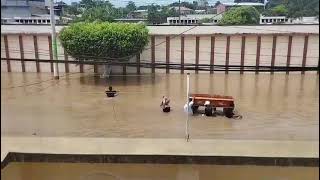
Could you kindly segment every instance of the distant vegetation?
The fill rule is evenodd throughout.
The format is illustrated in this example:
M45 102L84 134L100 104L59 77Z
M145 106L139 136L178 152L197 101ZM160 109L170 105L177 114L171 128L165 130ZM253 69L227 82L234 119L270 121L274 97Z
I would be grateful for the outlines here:
M222 18L219 22L220 25L243 25L254 24L258 24L259 22L260 15L257 9L249 6L250 7L240 7L232 8L225 13Z
M105 22L101 23L96 22L94 23L89 23L82 22L78 23L75 23L70 26L63 28L59 35L60 40L62 45L68 54L75 58L79 60L87 60L110 59L120 58L122 60L128 60L130 56L136 55L141 52L148 42L148 30L144 25L140 24L112 23Z
M82 0L78 3L74 2L65 8L65 15L71 17L76 22L82 21L89 22L99 21L106 22L112 22L118 18L127 18L134 10L147 10L148 14L147 20L149 24L157 24L166 22L166 18L170 16L178 16L178 12L171 8L179 6L178 2L163 6L157 5L158 4L145 5L137 7L133 1L129 1L126 7L115 8L109 1L103 0ZM319 17L319 0L269 0L266 6L266 9L256 9L260 12L258 13L269 16L286 16L290 18L297 18L305 16L315 16ZM247 24L258 23L256 13L253 7L243 7L236 10L234 9L230 12L226 12L220 25L237 24ZM202 9L207 9L209 6L208 2L201 6L195 1L191 3L187 2L181 2L181 6L189 8L193 10ZM220 4L220 0L213 4L211 6L215 7ZM202 21L205 22L212 22L209 18ZM253 15L253 17L248 17L248 14Z
M315 16L319 17L319 0L270 0L267 5L266 10L264 13L265 15L282 16L286 16L291 18L308 17Z

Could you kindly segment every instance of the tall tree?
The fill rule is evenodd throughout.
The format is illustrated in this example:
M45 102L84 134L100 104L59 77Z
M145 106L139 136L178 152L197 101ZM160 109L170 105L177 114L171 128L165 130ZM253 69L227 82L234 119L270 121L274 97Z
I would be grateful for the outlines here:
M289 0L288 3L288 16L290 17L297 18L307 16L319 16L319 0L309 0L307 1L303 0Z
M221 2L219 1L217 1L214 6L214 8L221 4Z
M278 5L271 9L271 15L274 16L287 16L288 14L288 10L286 6L282 4L280 5Z
M136 6L134 2L133 1L129 1L126 7L126 9L130 12L134 11L135 9L136 11Z
M236 7L231 9L225 13L219 23L221 25L243 25L258 24L259 22L260 14L257 9L251 6L246 7L242 6L244 7Z

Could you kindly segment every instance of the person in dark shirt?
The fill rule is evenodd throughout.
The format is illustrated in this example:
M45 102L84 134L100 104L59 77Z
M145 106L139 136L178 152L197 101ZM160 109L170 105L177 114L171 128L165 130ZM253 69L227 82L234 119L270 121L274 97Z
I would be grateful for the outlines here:
M106 97L113 97L117 96L117 91L112 90L112 86L109 86L109 90L105 91L106 95L108 96Z

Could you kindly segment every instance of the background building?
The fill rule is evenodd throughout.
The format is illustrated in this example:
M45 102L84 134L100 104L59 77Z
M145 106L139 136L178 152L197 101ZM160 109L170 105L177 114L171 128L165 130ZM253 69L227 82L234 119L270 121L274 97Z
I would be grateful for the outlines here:
M260 8L264 8L265 4L261 3L253 2L254 3L248 2L240 2L238 3L223 3L219 4L216 8L217 8L217 14L222 13L227 11L231 8L234 7L247 6L251 6L255 7L259 9Z
M49 5L49 0L1 0L1 23L4 24L50 24ZM58 23L60 18L57 16L61 16L63 13L63 8L66 4L61 1L54 4L54 11L56 16L55 18Z

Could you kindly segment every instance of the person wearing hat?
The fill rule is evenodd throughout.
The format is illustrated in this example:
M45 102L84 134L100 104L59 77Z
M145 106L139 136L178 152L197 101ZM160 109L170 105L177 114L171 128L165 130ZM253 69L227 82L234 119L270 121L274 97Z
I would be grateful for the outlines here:
M210 101L205 101L205 105L204 103L205 107L205 115L208 116L212 116L213 112L212 114L212 106L210 105Z

